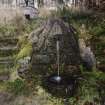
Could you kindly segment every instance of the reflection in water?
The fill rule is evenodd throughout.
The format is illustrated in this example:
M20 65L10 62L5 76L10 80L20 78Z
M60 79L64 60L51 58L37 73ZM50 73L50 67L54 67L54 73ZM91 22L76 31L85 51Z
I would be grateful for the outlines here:
M50 78L50 80L51 82L60 83L62 79L60 76L54 76Z

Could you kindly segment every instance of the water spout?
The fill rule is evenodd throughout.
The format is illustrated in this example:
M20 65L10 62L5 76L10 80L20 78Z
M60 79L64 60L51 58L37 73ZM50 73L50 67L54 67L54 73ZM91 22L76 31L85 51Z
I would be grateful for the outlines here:
M58 70L57 74L59 77L60 73L60 57L59 46L59 42L58 39L56 44L57 54L57 62Z
M59 41L58 39L56 42L56 50L57 62L56 61L57 67L57 73L53 75L50 76L49 79L50 82L58 85L59 84L61 83L62 79L62 77L60 75L60 53L59 48L60 50Z

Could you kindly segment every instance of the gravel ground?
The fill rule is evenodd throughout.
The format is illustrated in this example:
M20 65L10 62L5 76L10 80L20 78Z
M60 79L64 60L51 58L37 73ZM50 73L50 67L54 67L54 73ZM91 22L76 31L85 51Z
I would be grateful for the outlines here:
M39 93L32 95L26 96L22 95L18 96L13 96L12 94L5 92L0 92L0 105L56 105L58 104L54 104L51 100L49 100L50 95L49 97L49 94L45 93L46 92L42 90L44 89L39 89L41 90L37 91ZM59 103L58 105L60 105Z

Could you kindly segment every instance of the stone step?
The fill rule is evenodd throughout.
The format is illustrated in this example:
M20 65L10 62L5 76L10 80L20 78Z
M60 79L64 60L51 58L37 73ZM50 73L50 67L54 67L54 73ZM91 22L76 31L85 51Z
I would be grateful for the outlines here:
M1 72L10 71L9 69L13 67L12 63L11 65L4 64L0 64L0 74Z
M1 48L0 46L0 51L4 51L13 50L17 50L19 48L16 46L2 46Z
M0 40L0 46L4 46L13 45L17 45L18 41L16 40Z
M14 63L14 59L11 57L0 57L0 64L13 64Z
M1 36L3 37L0 36L0 40L18 40L18 37L16 36L3 36L5 37Z
M1 50L0 53L0 57L3 57L12 56L16 55L18 50Z
M14 45L16 46L11 45L13 46L7 45L9 46L1 46L0 49L0 57L11 56L12 56L17 53L18 49L18 46Z
M9 75L0 75L0 81L5 81L9 80Z
M3 60L12 60L14 58L10 56L6 57L0 57L0 61Z
M3 37L5 36L0 36L0 57L13 56L15 53L16 55L16 53L18 50L18 46L17 45L18 41L18 37L14 36L7 36Z
M10 70L11 72L11 68L12 69L14 65L13 62L10 64L0 64L0 74L9 72Z
M13 61L0 61L0 65L7 65L8 66L13 65Z
M8 64L10 63L6 64L2 64L0 63L0 81L4 81L9 79L10 71L13 66L13 64ZM4 58L0 58L1 62L0 60L1 63L2 60L10 59L12 58L6 58L8 57Z
M9 76L10 78L9 73L10 72L5 73L7 72L3 73L0 73L0 81L5 81L9 80Z
M18 37L16 36L7 36L3 37L5 36L0 36L0 40L18 40Z
M14 38L10 37L7 38L5 37L1 38L0 39L0 47L15 46L16 46L18 42L18 38L12 37Z

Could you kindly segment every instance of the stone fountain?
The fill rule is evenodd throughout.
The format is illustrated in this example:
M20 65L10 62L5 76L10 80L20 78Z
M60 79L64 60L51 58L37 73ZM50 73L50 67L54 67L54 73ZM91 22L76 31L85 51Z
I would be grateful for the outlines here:
M72 75L75 74L79 72L79 68L78 67L80 63L80 55L78 42L78 38L77 38L75 29L70 25L59 18L55 18L53 19L51 18L46 21L43 22L38 29L37 29L30 34L29 39L33 45L33 50L31 62L32 64L32 70L42 77L42 81L43 79L46 83L46 85L50 90L54 90L51 88L55 87L56 88L55 91L56 93L56 89L58 89L66 91L66 89L72 91L72 89L76 87L73 86L76 84L76 77ZM48 72L48 66L51 65L55 65L55 64L57 65L57 69L51 72ZM60 65L61 65L63 64L65 65L64 69L65 73L60 73Z
M57 59L56 54L56 45L57 39L59 39L60 53L60 59L59 59L61 64L65 64L67 68L69 65L76 66L80 64L80 55L78 43L78 39L76 35L75 29L67 23L66 23L61 19L57 19L59 18L53 19L51 18L46 21L42 22L42 23L38 29L35 29L35 31L33 31L29 37L30 40L33 44L33 51L32 58L31 63L32 61L32 66L33 70L45 68L44 67L47 65L55 64Z

